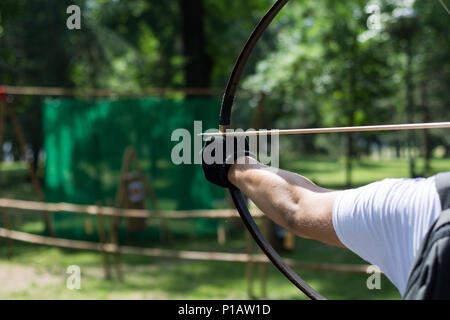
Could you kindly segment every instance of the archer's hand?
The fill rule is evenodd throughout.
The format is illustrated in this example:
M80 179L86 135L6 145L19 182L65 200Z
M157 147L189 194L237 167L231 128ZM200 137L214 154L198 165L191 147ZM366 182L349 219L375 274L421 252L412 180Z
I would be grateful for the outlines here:
M212 136L206 140L205 144L202 150L202 166L206 179L212 183L225 188L235 188L235 186L229 182L227 175L232 165L236 163L236 159L245 156L254 156L249 150L249 145L247 137L238 137ZM227 144L233 144L233 146L229 146L227 151Z

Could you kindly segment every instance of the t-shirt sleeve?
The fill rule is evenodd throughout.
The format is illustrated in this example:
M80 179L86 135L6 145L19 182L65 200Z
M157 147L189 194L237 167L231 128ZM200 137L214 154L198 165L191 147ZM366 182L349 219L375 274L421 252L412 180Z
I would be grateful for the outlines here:
M423 237L440 212L440 205L433 179L420 179L387 179L354 189L345 190L337 197L333 207L333 212L332 216L334 229L339 239L346 247L371 264L378 266L398 289L402 294L406 285L407 279L417 250Z

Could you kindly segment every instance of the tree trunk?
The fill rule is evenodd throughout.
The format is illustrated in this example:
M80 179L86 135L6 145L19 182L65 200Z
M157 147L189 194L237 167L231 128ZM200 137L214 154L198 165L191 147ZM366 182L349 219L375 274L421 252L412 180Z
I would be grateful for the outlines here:
M412 59L413 57L411 40L408 38L407 45L407 62L405 78L406 86L406 111L407 123L413 123L414 117L414 98L413 94L414 92L414 88L412 76ZM408 153L409 163L410 177L416 177L415 163L415 159L413 153L414 144L415 138L415 133L410 129L407 133L407 139Z
M433 148L432 143L432 139L430 130L423 130L424 138L424 158L425 162L424 171L424 176L425 176L431 173L431 161ZM423 122L427 123L431 121L431 112L428 100L427 80L423 80L421 84L421 95L423 115Z
M37 145L33 144L31 145L32 149L33 156L32 163L31 162L34 171L37 173L38 172L39 158L40 149L40 145Z
M353 134L349 133L346 137L347 142L346 147L346 187L348 187L348 188L352 186L352 178L353 158Z
M399 159L401 158L401 145L400 141L396 139L394 143L395 149L396 158Z
M211 59L206 50L206 44L204 26L204 15L203 0L180 0L180 11L182 23L181 24L182 28L181 32L182 36L183 52L185 60L184 70L185 80L185 86L189 88L206 88L210 86L210 78L212 67ZM195 203L194 195L190 192L185 192L185 198L184 205L188 207L190 203ZM187 170L186 181L194 181L195 170ZM203 119L202 114L197 113L193 115L195 119ZM199 96L187 95L186 99L200 98Z
M356 88L357 84L358 58L358 43L356 35L353 40L353 45L351 54L352 58L352 66L349 73L349 98L350 102L349 106L350 108L348 112L349 126L353 126L355 123L355 113L357 102ZM354 148L353 144L354 136L352 133L348 133L346 139L347 137L346 154L346 186L351 188L352 184L352 173L354 152Z
M203 0L198 0L194 1L190 0L180 0L182 24L182 28L183 50L186 61L185 68L185 84L187 87L198 88L205 88L210 86L210 78L212 67L211 59L206 51L204 25L204 19Z
M445 157L448 158L450 157L450 146L445 140L444 144L445 150Z

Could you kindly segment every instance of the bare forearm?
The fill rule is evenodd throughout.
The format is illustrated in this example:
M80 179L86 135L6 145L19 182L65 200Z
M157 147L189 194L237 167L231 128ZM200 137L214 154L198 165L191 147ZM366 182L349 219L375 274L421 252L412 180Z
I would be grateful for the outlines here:
M228 180L242 191L267 215L278 224L300 236L310 238L315 238L322 241L333 244L334 238L332 237L333 241L329 241L328 236L330 226L324 221L323 226L320 222L323 216L330 211L330 201L320 196L331 191L318 186L306 178L294 173L265 166L251 158L247 158L247 164L236 164L232 166L228 174Z

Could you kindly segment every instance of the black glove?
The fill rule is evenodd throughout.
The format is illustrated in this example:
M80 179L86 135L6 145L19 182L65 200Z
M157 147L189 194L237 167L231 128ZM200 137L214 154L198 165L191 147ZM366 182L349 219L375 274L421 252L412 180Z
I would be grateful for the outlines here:
M227 177L231 165L235 163L237 158L244 156L250 156L255 157L249 150L248 138L243 136L237 137L227 136L212 136L206 140L205 144L202 150L202 166L206 179L211 182L222 187L236 189L234 185L230 183ZM233 150L227 152L226 147L227 143L233 143ZM221 153L216 156L217 152Z

